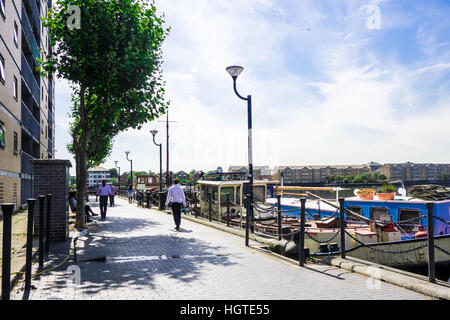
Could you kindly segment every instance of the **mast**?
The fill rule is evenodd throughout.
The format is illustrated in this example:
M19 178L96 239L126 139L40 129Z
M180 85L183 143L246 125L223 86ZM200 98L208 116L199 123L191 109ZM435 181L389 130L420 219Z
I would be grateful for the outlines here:
M169 170L169 117L168 113L169 113L167 110L166 132L166 171L166 187L169 187L169 175L170 177Z

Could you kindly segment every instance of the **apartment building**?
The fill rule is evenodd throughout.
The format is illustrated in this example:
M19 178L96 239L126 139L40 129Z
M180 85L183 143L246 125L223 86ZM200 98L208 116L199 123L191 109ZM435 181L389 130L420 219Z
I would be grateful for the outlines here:
M441 180L445 178L450 178L450 164L417 163L409 162L404 163L397 163L385 164L381 167L379 171L386 176L389 181L401 180L404 181L418 181L429 180L427 181Z
M326 178L331 175L340 175L344 176L351 175L355 176L359 174L364 174L372 172L371 164L365 164L361 165L334 165L322 166L318 165L304 166L278 166L273 169L272 179L281 181L281 173L283 173L283 182L288 184L293 183L316 183L325 182Z
M110 171L100 166L96 166L98 167L91 168L87 170L87 182L90 188L91 187L95 187L101 184L102 180L106 180L108 183L110 180Z
M40 16L47 16L48 8L52 6L51 0L0 0L0 202L12 202L18 207L33 195L32 185L33 169L30 160L35 159L45 159L54 157L54 81L52 77L42 77L36 69L39 65L36 59L41 56L40 48L45 54L49 53L48 31L41 24Z
M272 171L269 166L254 166L253 168L253 172L254 180L270 180L272 177ZM243 172L246 174L239 178L247 178L248 172L248 166L230 166L228 170L230 172Z

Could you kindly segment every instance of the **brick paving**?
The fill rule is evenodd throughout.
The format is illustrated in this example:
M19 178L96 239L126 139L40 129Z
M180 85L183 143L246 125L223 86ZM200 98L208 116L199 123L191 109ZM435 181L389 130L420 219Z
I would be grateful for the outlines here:
M231 299L260 300L340 299L349 300L399 300L430 299L430 297L383 282L378 283L379 287L372 286L369 278L326 265L313 264L303 268L244 246L244 238L184 219L179 232L175 231L172 215L153 210L140 208L121 199L116 199L116 207L108 207L107 220L103 221L95 217L99 226L98 230L91 230L88 236L79 241L78 259L106 255L106 262L82 262L74 263L72 259L60 268L43 275L31 283L37 288L32 290L28 298L32 300L40 299L95 300L103 299L150 300L227 300ZM68 243L54 243L51 247L52 254L44 269L56 265L68 251ZM19 284L10 295L12 299L21 300L24 294ZM72 280L76 275L69 271L79 266L80 283L76 285ZM99 213L98 203L93 203L94 212Z

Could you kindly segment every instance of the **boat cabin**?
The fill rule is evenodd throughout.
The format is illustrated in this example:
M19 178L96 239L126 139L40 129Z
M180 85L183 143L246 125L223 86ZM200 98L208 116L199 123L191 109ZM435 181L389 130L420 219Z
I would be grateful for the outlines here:
M229 194L230 204L230 210L231 216L242 216L242 213L245 212L244 208L244 190L243 192L244 184L249 181L243 180L235 180L215 181L199 180L200 196L200 203L201 215L205 217L209 217L210 203L209 199L211 198L211 215L213 219L218 220L221 216L223 219L226 215L227 205L227 194ZM277 181L263 181L255 180L253 190L254 201L258 203L265 203L267 198L272 191L273 186L279 182Z

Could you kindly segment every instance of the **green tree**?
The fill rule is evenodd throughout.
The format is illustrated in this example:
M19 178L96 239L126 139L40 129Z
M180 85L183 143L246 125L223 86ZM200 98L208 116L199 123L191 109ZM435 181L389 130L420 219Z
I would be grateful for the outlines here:
M45 60L41 60L42 74L57 72L57 77L67 79L73 86L73 106L71 112L72 120L70 130L72 141L70 149L75 155L77 183L77 203L76 228L84 228L84 190L87 169L90 164L101 162L111 149L113 139L117 134L130 128L141 128L142 124L163 114L168 106L164 99L164 85L161 68L162 60L162 44L169 30L163 26L164 22L157 14L154 4L147 5L141 0L57 0L54 6L42 23L49 29L50 45L54 48ZM81 28L70 28L67 23L73 14L67 10L74 5L81 9Z
M118 170L115 168L110 168L112 169L109 169L111 179L112 178L117 178L118 176Z

